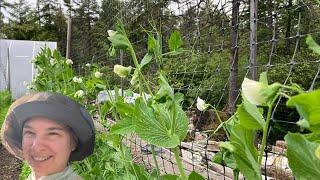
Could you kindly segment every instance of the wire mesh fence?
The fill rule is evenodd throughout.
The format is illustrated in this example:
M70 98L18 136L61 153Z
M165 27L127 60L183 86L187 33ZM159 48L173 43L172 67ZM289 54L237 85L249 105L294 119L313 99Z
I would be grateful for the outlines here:
M182 92L185 96L184 107L193 126L188 133L186 141L181 143L180 150L188 171L196 170L209 179L233 179L232 170L224 164L220 165L212 162L213 157L219 150L218 141L226 140L223 133L209 134L218 126L215 116L209 112L198 112L195 107L196 98L200 97L217 107L222 112L223 120L229 119L240 97L240 85L244 77L257 78L257 73L267 71L270 82L279 82L284 84L297 83L306 90L312 90L320 87L319 73L320 69L320 62L318 57L308 50L304 38L309 35L318 38L320 33L318 5L311 1L261 1L255 6L246 1L208 0L150 1L137 0L126 3L120 3L111 0L110 9L114 10L115 17L120 18L124 23L128 33L138 53L138 58L142 58L146 51L147 36L145 32L155 27L160 30L163 35L163 41L166 42L171 30L179 30L183 36L184 48L195 52L175 57L165 57L163 64L163 69L176 92ZM273 177L279 179L293 179L284 154L286 147L282 144L283 136L289 131L295 132L300 131L295 122L300 118L296 111L285 106L285 100L281 98L277 101L272 114L268 137L268 147L265 151L263 173L266 177ZM123 56L114 58L110 57L105 46L80 37L89 32L84 30L74 35L73 41L83 42L80 47L73 47L71 58L78 62L75 69L81 74L86 74L82 67L87 63L98 63L110 69L116 64L132 65L130 58L124 51ZM148 167L153 167L153 162L148 145L137 137L126 137L125 142L131 149L136 160ZM162 173L177 173L173 155L169 150L161 148L157 151ZM158 67L152 63L147 71L149 81L154 82L155 78L154 73ZM92 47L102 47L102 51L94 51ZM126 89L127 81L123 80L122 88ZM255 17L250 14L251 9L256 10ZM165 42L163 50L169 49ZM110 24L115 23L114 19L110 18ZM120 86L118 79L114 83ZM89 55L84 52L93 51ZM75 16L74 21L78 21Z

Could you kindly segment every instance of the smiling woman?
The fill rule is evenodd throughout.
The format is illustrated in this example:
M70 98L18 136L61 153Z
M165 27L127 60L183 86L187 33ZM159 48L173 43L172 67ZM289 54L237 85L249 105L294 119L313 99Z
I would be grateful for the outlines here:
M72 179L83 179L73 171L70 165L70 161L80 161L92 154L94 145L95 133L94 127L92 119L86 110L78 103L65 96L55 93L44 92L35 94L28 95L21 98L11 105L1 130L2 143L10 153L21 159L24 159L33 170L28 179L33 180L41 179L42 180L48 180L53 179L57 180Z

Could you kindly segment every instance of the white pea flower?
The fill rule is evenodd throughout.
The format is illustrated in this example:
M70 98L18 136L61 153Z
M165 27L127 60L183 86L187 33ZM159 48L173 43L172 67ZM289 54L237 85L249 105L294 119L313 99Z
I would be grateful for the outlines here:
M83 82L82 78L78 78L78 83L82 83Z
M209 106L209 104L206 104L204 100L198 97L197 100L197 104L196 105L198 110L203 111L205 111Z
M130 73L132 68L131 66L127 67L125 67L121 65L118 65L118 64L114 66L114 72L119 76L122 78L123 78L127 77Z
M73 77L73 82L77 82L76 83L78 82L78 78L77 77Z
M107 31L109 36L110 37L114 36L117 32L113 30L109 30Z
M83 90L79 90L75 93L74 97L79 98L83 97L84 93L84 91Z
M103 74L104 73L100 73L98 70L97 72L95 72L94 76L97 78L101 78Z
M243 82L241 87L242 89L242 94L244 97L246 99L251 103L255 105L261 105L265 104L266 100L266 97L265 97L260 93L263 89L267 87L267 85L260 82L256 81L246 78L245 78Z
M73 81L76 83L82 83L82 78L74 77L73 76Z
M73 61L71 59L67 59L66 62L66 64L71 65L73 64Z
M50 60L50 64L53 66L55 63L55 59L51 58Z
M86 67L90 67L92 65L90 63L86 63L85 65Z

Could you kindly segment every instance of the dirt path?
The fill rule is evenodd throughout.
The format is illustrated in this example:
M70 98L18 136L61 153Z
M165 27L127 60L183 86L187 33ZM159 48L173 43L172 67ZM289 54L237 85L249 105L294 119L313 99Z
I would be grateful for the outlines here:
M6 151L6 150L2 145L0 142L0 180L17 180L19 179L19 175L21 170L21 166L22 164L20 160L14 157Z

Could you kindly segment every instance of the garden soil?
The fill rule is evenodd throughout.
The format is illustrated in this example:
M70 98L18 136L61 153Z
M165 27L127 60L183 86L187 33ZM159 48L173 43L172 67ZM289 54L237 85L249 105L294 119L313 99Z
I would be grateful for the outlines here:
M0 144L0 180L18 180L22 165L22 162L18 159L13 156L7 152L7 150L3 147L1 143Z

